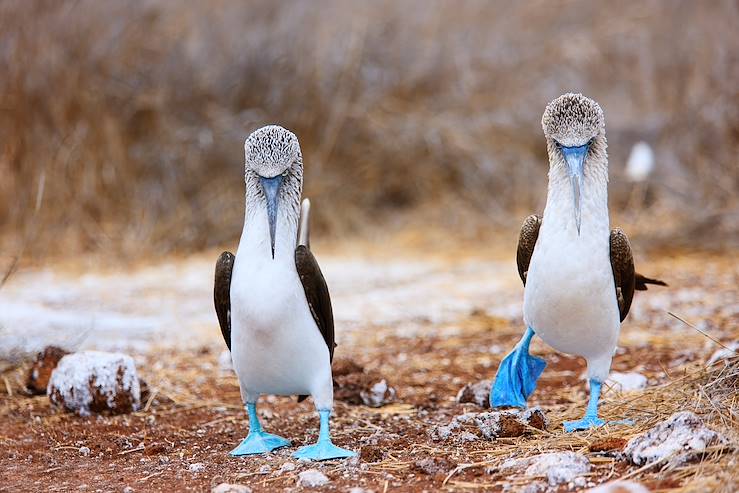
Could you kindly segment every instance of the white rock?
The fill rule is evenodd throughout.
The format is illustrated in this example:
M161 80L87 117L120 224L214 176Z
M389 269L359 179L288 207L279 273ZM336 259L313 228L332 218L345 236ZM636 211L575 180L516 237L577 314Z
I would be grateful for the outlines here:
M613 482L603 484L591 489L587 490L588 493L650 493L648 489L641 484L631 481L615 481Z
M739 341L737 342L733 342L726 345L727 347L716 350L708 360L707 365L710 366L717 362L721 360L725 360L737 356L739 353Z
M480 438L478 436L472 433L465 431L464 431L457 436L457 441L462 442L471 442L476 441Z
M194 463L189 466L188 470L193 473L197 473L201 472L205 470L205 464L203 463Z
M611 372L607 381L607 384L622 392L634 391L646 388L647 384L647 378L642 374L635 372L629 372L623 373L615 372Z
M127 486L123 488L123 493L134 493L135 491L131 486Z
M472 384L465 385L458 393L456 399L457 403L473 403L481 407L486 408L490 408L489 399L491 386L492 382L489 380L483 380Z
M688 411L682 411L674 414L645 433L630 440L625 448L624 453L628 460L637 465L642 465L656 461L669 459L670 464L681 464L688 461L696 454L703 452L708 446L726 441L721 435L705 426L701 419L693 413Z
M548 488L547 482L537 481L533 481L522 488L521 493L541 493L545 492ZM505 492L505 485L504 490Z
M79 448L79 454L86 457L90 455L91 451L88 447L84 446L83 446Z
M360 397L365 405L371 407L380 407L394 401L396 396L396 390L388 385L386 380L382 378L382 380L372 385L368 391L364 390L360 391Z
M309 469L300 473L297 482L298 486L313 487L317 487L322 486L329 483L328 477L316 469Z
M268 465L262 465L259 470L258 473L264 475L270 474L272 470L272 468Z
M545 476L550 486L554 486L560 484L573 482L577 478L589 472L591 467L589 460L583 455L572 452L559 452L555 453L546 453L531 457L520 459L510 459L504 462L500 469L501 472L519 472L523 471L526 477Z
M353 487L348 490L348 493L374 493L374 490L370 490L360 487Z
M52 374L48 385L47 392L52 404L83 416L88 416L92 412L109 411L120 413L135 411L140 408L140 384L133 359L126 354L94 351L85 351L66 355L62 358Z
M244 485L236 484L222 483L212 488L211 493L251 493L252 490L248 487Z
M280 468L279 470L279 474L284 474L284 473L293 471L296 469L296 465L294 463L290 462L285 462Z

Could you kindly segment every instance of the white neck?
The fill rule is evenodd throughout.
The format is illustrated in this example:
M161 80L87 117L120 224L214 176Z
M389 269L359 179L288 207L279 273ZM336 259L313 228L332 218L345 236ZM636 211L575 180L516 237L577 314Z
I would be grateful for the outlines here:
M608 169L607 158L598 155L588 158L585 168L581 201L581 226L579 236L576 228L574 202L574 194L569 175L564 161L555 154L550 154L550 164L548 194L542 225L542 229L551 233L566 234L574 238L585 235L604 235L607 239L609 230L608 195L607 191L608 179Z
M271 243L266 203L263 196L258 192L256 178L247 177L245 219L239 246L239 254L244 253L248 259L272 259ZM299 193L286 192L280 195L276 221L274 260L282 262L294 262L295 249L297 245L298 219L298 207ZM286 182L283 186L290 186Z

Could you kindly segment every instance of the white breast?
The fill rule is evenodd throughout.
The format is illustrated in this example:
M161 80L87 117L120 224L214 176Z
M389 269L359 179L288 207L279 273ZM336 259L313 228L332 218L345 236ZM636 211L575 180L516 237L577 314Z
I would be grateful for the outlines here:
M620 329L619 315L610 258L608 213L592 201L583 204L581 232L578 236L574 222L570 195L563 189L560 197L550 195L537 242L530 264L524 294L524 321L548 344L559 351L585 357L592 372L602 379L607 375L612 355L617 343Z
M275 259L271 255L266 215L257 213L250 220L244 231L235 262L231 286L232 360L242 388L242 393L290 395L302 394L313 395L317 400L332 400L330 362L328 348L311 314L294 262L295 235L281 218L277 228Z

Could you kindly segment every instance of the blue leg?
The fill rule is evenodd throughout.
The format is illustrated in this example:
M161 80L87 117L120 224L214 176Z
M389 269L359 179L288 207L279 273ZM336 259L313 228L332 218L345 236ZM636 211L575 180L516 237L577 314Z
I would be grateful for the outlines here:
M591 378L590 383L590 398L585 415L582 419L574 421L568 421L564 422L564 430L569 433L574 431L600 427L607 423L598 417L598 407L602 383ZM620 424L631 425L634 423L629 420L613 421L607 424Z
M318 441L315 444L302 447L293 454L293 457L300 459L314 460L316 461L352 457L356 456L356 453L336 446L331 442L329 428L329 424L330 410L319 410L320 420L320 428Z
M247 403L247 408L249 419L249 432L247 437L234 449L230 453L231 456L238 456L269 453L272 450L290 445L290 441L279 436L270 434L263 431L256 412L256 403Z
M546 362L541 358L529 355L529 348L530 342L534 335L534 331L529 327L518 345L509 355L504 358L499 367L490 395L490 401L491 407L516 407L525 408L527 399L536 388L536 382L546 366Z

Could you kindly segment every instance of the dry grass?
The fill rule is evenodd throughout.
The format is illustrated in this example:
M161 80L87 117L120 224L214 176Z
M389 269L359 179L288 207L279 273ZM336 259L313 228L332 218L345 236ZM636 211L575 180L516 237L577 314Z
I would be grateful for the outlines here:
M736 237L739 137L739 33L739 10L734 2L607 3L534 1L517 4L480 2L286 2L213 0L187 5L164 1L100 2L89 0L58 2L38 0L0 5L0 171L1 233L5 246L26 243L31 253L53 255L94 250L130 254L197 249L233 241L240 230L242 195L241 170L243 137L257 126L273 121L294 129L301 138L307 162L306 192L317 200L317 228L334 234L383 232L419 222L465 235L477 234L480 226L516 227L521 216L542 206L546 167L539 121L545 102L567 90L580 90L598 99L606 109L611 149L613 204L621 211L633 193L623 177L623 164L632 143L644 138L657 149L657 172L648 194L647 227L669 221L668 239L686 223L702 237Z

